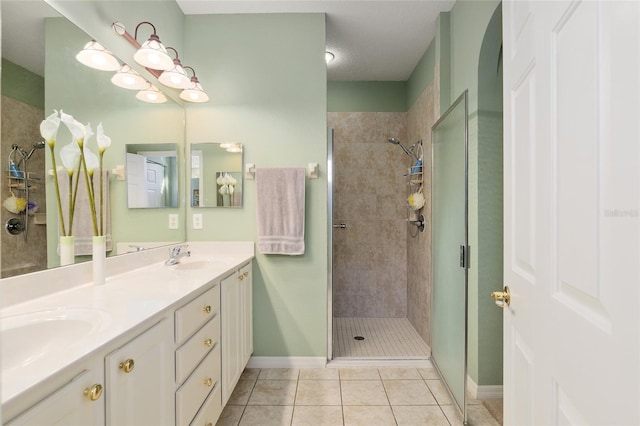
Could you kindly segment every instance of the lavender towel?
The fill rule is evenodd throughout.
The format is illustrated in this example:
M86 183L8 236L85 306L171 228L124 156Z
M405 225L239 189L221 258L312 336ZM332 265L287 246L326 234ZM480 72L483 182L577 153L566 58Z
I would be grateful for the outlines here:
M305 218L305 168L256 168L257 210L258 252L266 254L303 255L305 248L304 238Z

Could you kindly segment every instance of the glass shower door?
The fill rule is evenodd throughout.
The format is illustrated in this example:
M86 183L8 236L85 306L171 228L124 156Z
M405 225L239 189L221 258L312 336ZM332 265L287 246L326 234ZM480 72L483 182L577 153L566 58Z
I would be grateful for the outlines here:
M432 346L432 360L466 422L467 330L467 272L468 264L467 221L468 217L467 152L468 131L467 126L467 92L465 91L432 127L432 204L431 208L432 232L432 312L431 316Z

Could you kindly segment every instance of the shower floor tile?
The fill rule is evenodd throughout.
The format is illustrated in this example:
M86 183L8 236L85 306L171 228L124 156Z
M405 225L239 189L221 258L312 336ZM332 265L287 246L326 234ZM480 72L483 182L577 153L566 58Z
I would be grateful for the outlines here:
M406 318L333 318L333 343L334 359L343 358L355 359L416 360L428 359L430 355L430 349ZM354 339L358 337L364 337L364 340Z

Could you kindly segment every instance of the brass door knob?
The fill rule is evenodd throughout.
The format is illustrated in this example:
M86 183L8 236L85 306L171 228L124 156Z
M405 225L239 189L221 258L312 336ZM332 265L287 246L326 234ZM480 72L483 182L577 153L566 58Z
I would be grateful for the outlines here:
M213 383L213 382L211 378L209 378L205 380L204 383L207 387L211 387Z
M212 345L212 339L209 338L204 341L204 345L207 347L211 347Z
M102 386L99 384L95 384L90 387L85 389L84 391L84 395L88 397L91 401L95 401L99 399L102 394L103 390Z
M203 308L203 312L207 314L211 313L211 307L212 306L208 305Z
M495 304L500 307L503 308L510 305L510 291L508 286L505 286L503 291L495 291L491 293L491 297L493 297Z
M119 364L119 368L125 372L125 373L129 373L134 369L135 363L133 359L128 359Z

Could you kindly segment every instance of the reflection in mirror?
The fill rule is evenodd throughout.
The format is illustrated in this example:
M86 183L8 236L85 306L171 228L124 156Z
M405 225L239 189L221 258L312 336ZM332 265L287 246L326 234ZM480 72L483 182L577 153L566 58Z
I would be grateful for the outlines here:
M2 133L0 152L3 167L0 176L1 203L13 194L20 199L19 189L9 187L11 175L8 158L14 144L26 152L29 176L29 200L34 202L27 214L16 214L0 206L2 226L12 219L21 219L27 226L28 234L11 235L7 232L0 232L1 264L0 276L4 278L58 266L60 262L58 251L58 218L51 170L52 164L49 146L29 154L36 141L42 141L39 130L40 122L55 110L62 109L83 123L90 123L94 129L101 121L112 142L104 157L105 170L111 170L124 163L126 141L171 144L178 155L179 169L184 168L184 109L174 102L154 106L137 100L134 92L117 87L110 83L112 73L89 68L77 61L74 56L92 38L54 10L45 1L1 0L0 4L2 24ZM161 209L129 210L124 202L127 188L125 182L110 178L112 234L114 244L128 246L133 243L147 248L185 240L184 201L179 200L177 188L173 197L179 201L172 213L179 215L179 229L167 229L167 211ZM57 158L62 147L70 142L70 136L65 128L60 130L55 148ZM90 260L90 256L76 256L75 262ZM184 180L180 178L180 191L184 191ZM88 142L95 151L95 138ZM127 2L122 2L123 12L129 7ZM115 249L108 256L117 254Z
M243 182L242 175L242 144L236 143L198 143L191 145L191 173L190 196L192 207L242 207Z
M157 208L178 207L178 185L177 144L126 144L127 204L129 208Z

